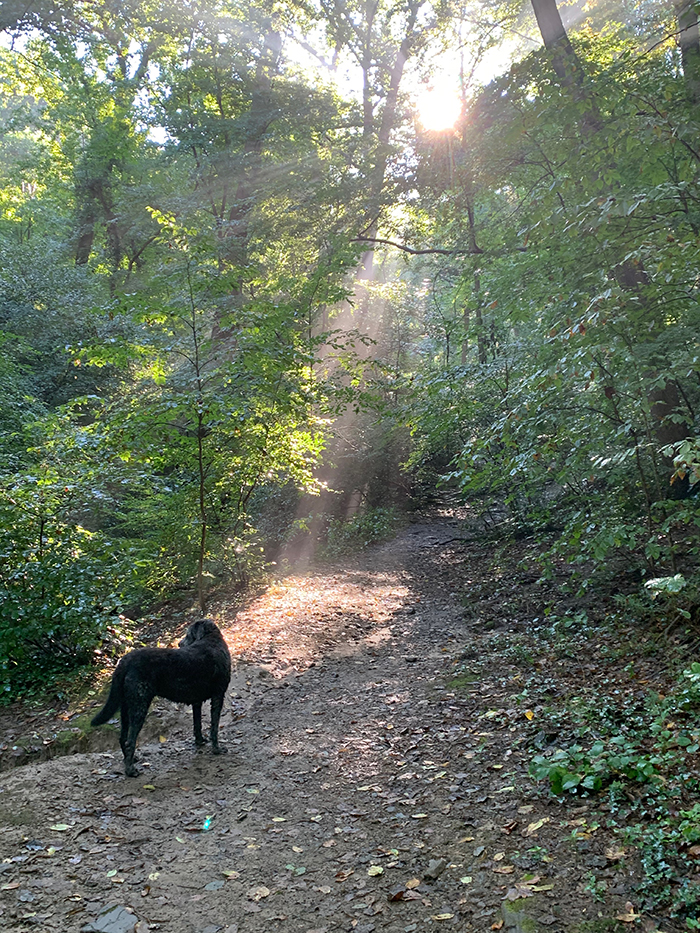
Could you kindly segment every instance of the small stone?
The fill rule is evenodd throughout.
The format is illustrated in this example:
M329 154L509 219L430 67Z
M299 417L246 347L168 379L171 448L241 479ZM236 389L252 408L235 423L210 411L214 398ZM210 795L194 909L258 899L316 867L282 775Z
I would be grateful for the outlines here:
M138 918L126 907L122 906L118 906L108 910L99 916L96 920L82 928L83 933L134 933Z
M431 860L424 874L425 879L430 880L435 880L440 876L447 866L447 861L443 858L435 860Z

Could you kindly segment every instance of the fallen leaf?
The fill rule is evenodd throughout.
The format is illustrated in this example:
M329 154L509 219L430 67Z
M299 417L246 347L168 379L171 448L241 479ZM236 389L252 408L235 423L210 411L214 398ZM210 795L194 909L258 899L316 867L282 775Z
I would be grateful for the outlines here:
M518 813L522 814L526 814L530 813L534 809L534 805L524 805L518 808Z
M418 878L413 878L406 882L405 887L410 890L416 888L421 884L421 880Z
M66 831L70 829L70 825L63 823L58 823L56 824L52 824L49 828L53 830L61 832Z
M145 789L151 791L155 791L156 789L155 785L149 784L145 784L147 785L143 785L143 789Z
M297 854L301 853L305 850L301 847L297 846L292 846L292 850Z
M472 882L472 876L464 876L459 879L462 884L468 884Z
M426 819L428 818L428 814L424 813L420 813L416 814L412 814L411 818L414 819Z
M338 883L342 882L348 879L352 875L354 874L354 870L350 869L346 869L340 871L336 873L335 878Z
M504 900L513 901L525 898L533 897L533 888L526 884L517 883L514 887L509 889L506 894Z
M551 817L544 817L539 820L533 822L529 824L527 828L523 831L522 835L526 837L534 834L547 823L551 821Z
M240 877L240 873L235 870L225 870L222 872L226 878L230 880L234 880Z
M19 881L13 882L6 883L0 886L0 890L12 890L20 887L20 882Z
M525 711L525 716L530 722L534 717L534 712L529 709Z
M605 857L610 861L617 861L625 857L626 852L624 848L618 849L611 847L606 849L605 850Z
M384 871L383 867L377 865L373 865L368 869L367 874L372 877L381 875Z
M514 865L496 865L492 870L497 873L508 874L512 873L514 870Z
M263 885L258 887L249 889L246 894L250 899L256 902L260 900L268 897L271 893L270 889Z
M627 913L616 916L615 919L621 922L626 923L631 923L638 919L642 915L635 912L633 906L630 902L627 902L625 906L626 912Z
M505 852L500 852L495 854L494 853L493 860L496 861L502 861L505 857Z
M167 740L166 736L162 735L160 735L159 738L159 742L162 744L166 742L167 742Z
M451 919L455 916L453 913L441 913L443 914L432 915L432 919L436 921L442 921Z
M273 817L272 820L274 822L286 822L286 818L280 817Z
M499 930L503 927L504 921L500 920L495 922L491 925L491 929L494 930Z

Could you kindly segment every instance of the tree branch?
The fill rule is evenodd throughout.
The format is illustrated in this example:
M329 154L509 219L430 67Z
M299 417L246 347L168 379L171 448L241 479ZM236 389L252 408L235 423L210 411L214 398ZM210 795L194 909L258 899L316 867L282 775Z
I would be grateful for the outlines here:
M408 253L412 255L425 255L429 254L450 255L476 255L484 253L480 248L458 249L433 248L419 249L415 249L387 239L364 236L358 236L353 239L354 242L365 242L391 246Z

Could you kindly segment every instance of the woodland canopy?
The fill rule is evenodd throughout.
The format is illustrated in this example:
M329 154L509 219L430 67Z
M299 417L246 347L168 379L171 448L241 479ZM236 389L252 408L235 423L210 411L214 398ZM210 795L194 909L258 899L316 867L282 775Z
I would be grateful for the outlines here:
M442 490L458 496L497 536L539 535L544 576L564 567L574 589L622 575L691 619L697 608L700 357L700 47L695 3L605 2L400 0L137 0L96 4L87 0L5 1L0 7L0 348L0 691L12 698L32 688L39 673L67 671L129 637L124 615L181 591L194 592L202 608L215 585L245 586L278 561L382 533L395 509L423 504Z

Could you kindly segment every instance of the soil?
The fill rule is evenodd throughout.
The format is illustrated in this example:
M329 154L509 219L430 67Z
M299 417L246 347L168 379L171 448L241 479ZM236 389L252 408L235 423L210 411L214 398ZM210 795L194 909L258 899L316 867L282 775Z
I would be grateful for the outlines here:
M556 662L513 654L518 635L535 626L551 596L538 574L516 565L517 553L495 555L490 544L465 531L461 515L446 510L410 524L394 540L332 567L280 579L239 612L222 596L208 610L225 632L236 666L220 731L229 753L220 757L193 748L189 709L162 702L155 704L140 740L139 778L125 778L114 726L93 733L102 746L15 768L0 776L0 925L4 931L157 930L191 933L281 931L285 933L528 930L571 931L658 930L657 919L641 915L633 895L639 869L592 804L582 801L558 802L528 776L538 712L523 699L523 671ZM557 660L558 690L568 677L594 678L593 666L585 656ZM680 928L665 920L666 933Z

